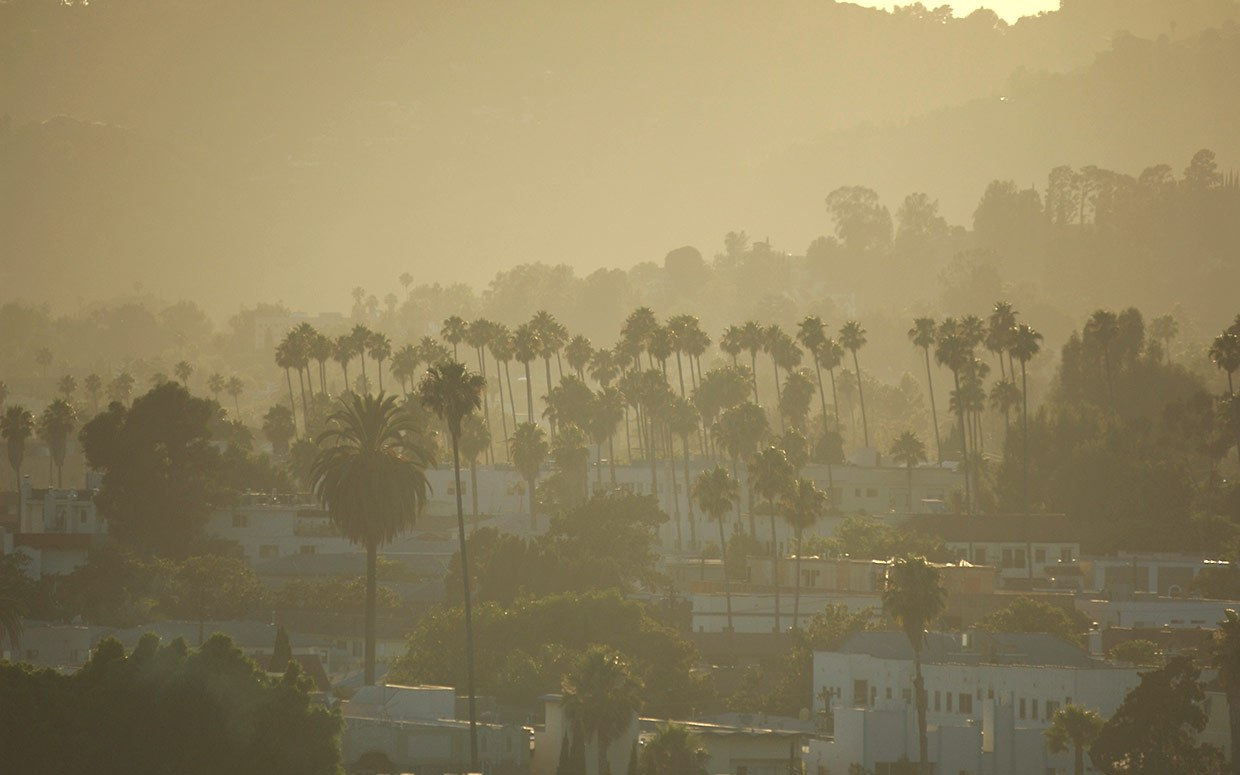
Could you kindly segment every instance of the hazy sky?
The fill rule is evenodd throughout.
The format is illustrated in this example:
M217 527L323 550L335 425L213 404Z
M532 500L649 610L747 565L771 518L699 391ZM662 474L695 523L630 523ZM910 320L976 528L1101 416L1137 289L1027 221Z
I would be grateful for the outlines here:
M983 1L969 0L946 3L953 8L954 14L958 17L966 16L980 7L990 8L1007 21L1012 22L1023 16L1035 15L1040 12L1058 10L1060 0L989 0ZM911 0L907 2L881 2L881 0L851 0L859 5L889 9L894 6L911 5ZM944 4L938 0L923 0L923 6L934 8Z

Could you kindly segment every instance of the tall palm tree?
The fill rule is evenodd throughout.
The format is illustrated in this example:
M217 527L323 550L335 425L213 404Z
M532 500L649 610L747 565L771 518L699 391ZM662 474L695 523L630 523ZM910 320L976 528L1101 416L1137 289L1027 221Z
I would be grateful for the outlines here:
M1232 755L1231 762L1231 773L1240 773L1240 751L1236 750L1240 742L1240 617L1234 609L1226 609L1223 621L1219 622L1212 639L1209 653L1212 664L1218 671L1219 681L1228 700L1230 738Z
M801 583L800 568L801 563L803 531L816 523L818 519L824 516L829 505L828 495L816 486L812 480L798 477L784 495L782 503L782 512L785 519L794 531L796 541L793 622L793 630L799 630L799 604Z
M634 366L640 370L640 354L647 346L650 336L658 326L657 318L651 309L643 306L636 309L627 316L621 327L621 340L634 357Z
M298 362L294 349L294 343L287 337L276 346L274 354L275 364L285 370L290 403L290 407L295 417L296 411L296 403L294 393L291 384L291 370L297 366ZM221 375L213 374L208 381L208 386L215 394L217 402L219 392L227 388L227 382Z
M109 400L125 404L129 402L135 382L134 377L127 372L122 371L109 383L108 392Z
M957 399L961 399L961 374L968 364L972 362L972 349L960 334L956 321L947 317L939 327L935 353L936 362L952 371L955 387L954 395ZM971 486L968 462L968 437L965 425L965 406L963 401L956 400L954 406L959 422L959 430L962 450L961 465L965 482L965 511L969 512L971 503Z
M235 419L240 420L239 397L244 391L244 382L237 376L233 376L226 381L225 390L234 400L234 406L236 413Z
M34 434L34 416L23 406L15 404L7 407L4 413L0 418L0 436L6 440L8 461L15 474L15 488L20 494L21 488L21 470L24 458L26 441Z
M1024 500L1026 515L1029 511L1031 494L1029 488L1028 410L1027 363L1040 352L1043 336L1026 324L1019 324L1014 332L1010 351L1021 364L1022 426L1022 456Z
M751 357L751 373L753 381L754 403L760 404L758 389L756 359L757 353L763 349L766 338L766 331L760 323L751 320L744 323L741 327L739 333L739 342L744 350L748 350Z
M692 403L684 398L674 398L667 410L667 421L670 432L682 441L684 472L688 509L688 522L690 530L690 548L696 548L697 544L695 517L693 506L693 498L689 492L692 486L689 456L689 437L697 433L699 426L699 415Z
M990 407L997 412L1002 412L1004 416L1004 422L1005 436L1010 430L1010 412L1019 406L1022 400L1021 391L1011 379L1001 379L992 386L989 396Z
M628 729L641 705L640 698L641 682L635 677L622 657L596 645L584 653L571 673L564 677L562 688L565 717L587 738L593 737L596 743L597 775L610 775L607 754L611 741Z
M458 315L452 315L443 321L440 333L441 337L452 347L452 354L453 360L459 360L458 349L458 345L463 341L467 331L468 325L466 321Z
M912 431L905 430L892 444L889 454L895 462L905 465L907 476L907 486L908 492L907 505L909 512L913 513L912 498L912 468L919 463L927 461L925 445Z
M1004 354L1010 347L1012 334L1017 322L1016 312L1008 301L1000 301L996 302L987 320L987 328L985 338L986 349L996 354L1001 368L1001 376L1008 377L1004 369Z
M180 380L183 386L188 387L188 381L194 370L193 366L186 361L182 360L175 364L173 371L177 379Z
M335 352L335 341L321 333L315 332L308 342L307 351L308 355L318 363L318 367L320 382L320 393L324 396L328 395L326 384L326 363L334 358Z
M92 373L84 379L84 387L88 396L91 401L91 411L93 415L98 413L99 399L103 390L103 385L102 380L98 374ZM0 399L0 406L4 402Z
M545 432L533 422L518 423L514 429L513 437L509 439L510 455L513 463L527 484L531 525L531 530L537 530L537 518L535 488L540 469L550 452Z
M720 338L719 345L720 349L732 359L733 366L738 366L738 356L745 348L743 343L744 337L741 327L732 324L725 329Z
M383 390L382 376L383 370L383 362L391 356L392 351L390 339L386 335L379 332L371 332L366 341L366 349L371 358L376 362L378 389L382 394Z
M746 465L745 486L751 536L756 538L756 529L753 505L753 489L749 480L748 461L750 457L758 448L770 428L766 415L758 405L750 402L745 402L722 413L712 429L712 433L720 446L728 453L733 465L733 475L739 477L737 470L738 462L744 461Z
M591 405L589 416L589 433L596 445L599 464L596 468L596 480L600 482L602 469L601 450L602 442L607 441L609 448L609 458L610 480L613 486L616 482L614 438L616 428L624 417L623 399L616 387L606 386L597 392Z
M1233 373L1240 368L1240 336L1230 331L1224 331L1213 340L1207 354L1213 363L1226 374L1229 395L1235 395L1233 379Z
M373 332L366 326L362 324L356 324L349 334L350 349L353 356L358 358L362 373L362 384L369 385L369 381L366 369L366 353Z
M552 314L545 310L540 310L535 313L529 324L538 336L539 346L538 355L544 359L547 391L550 392L552 385L550 362L553 356L557 358L567 339L567 331ZM554 422L552 428L552 434L556 433Z
M1113 374L1110 353L1110 345L1119 334L1118 319L1115 313L1108 310L1099 309L1092 313L1086 324L1084 331L1085 335L1096 339L1102 349L1105 376L1110 407L1114 412L1115 408L1115 401L1113 385Z
M316 439L320 449L311 468L312 490L344 537L366 548L364 681L372 686L375 679L375 650L377 549L411 526L426 504L429 487L424 471L434 463L432 448L425 429L397 401L396 396L345 394L328 420L328 428Z
M579 334L572 337L565 347L565 356L571 369L576 372L578 378L584 381L586 376L585 369L589 365L594 354L594 349L589 339Z
M390 371L391 375L399 381L403 395L407 397L409 393L409 386L416 374L420 364L418 350L411 344L406 344L392 353Z
M865 330L857 321L847 321L840 330L840 344L847 350L852 353L858 389L858 394L863 421L863 435L865 446L869 448L868 423L863 392L861 374L859 367L858 356L859 349L866 344Z
M946 608L946 592L942 585L939 571L921 556L895 558L888 568L882 598L883 610L904 632L914 652L914 686L919 738L919 775L929 775L927 724L927 694L922 673L922 651L926 641L928 627Z
M832 389L833 399L833 410L836 433L840 432L841 426L835 376L835 369L841 365L845 350L841 344L832 338L828 338L823 345L821 350L817 353L823 368L827 368Z
M344 392L349 392L350 388L348 365L355 356L355 342L351 334L342 334L335 338L332 359L341 367L344 379Z
M1173 315L1165 314L1152 319L1150 326L1150 335L1161 342L1165 360L1169 363L1171 359L1171 344L1179 332L1179 326Z
M1053 716L1051 725L1044 730L1044 739L1048 750L1052 753L1062 753L1072 748L1074 756L1074 775L1085 775L1084 752L1095 740L1105 724L1104 720L1096 711L1070 704L1057 710Z
M700 473L693 487L693 496L700 508L718 524L720 553L724 568L723 579L725 595L728 633L733 632L733 618L729 583L727 575L727 543L723 526L726 516L733 511L739 502L740 492L739 483L724 466L718 465L712 469Z
M754 455L748 476L756 493L762 496L766 503L766 510L769 517L772 567L772 582L774 589L774 633L782 632L780 625L780 607L779 550L776 530L777 502L789 492L795 481L795 470L783 449L773 446L769 446Z
M469 324L464 341L475 350L479 366L478 372L489 386L486 364L486 347L492 336L494 324L485 318L480 318ZM489 400L488 391L484 390L482 400L483 422L490 436ZM493 462L491 450L489 446L483 451L485 462ZM501 409L502 407L502 391L501 393Z
M64 397L66 401L71 401L74 393L77 388L77 380L71 375L66 374L59 379L57 386L58 392Z
M813 315L808 315L799 324L796 339L811 355L814 365L823 421L823 427L827 428L827 414L819 353L827 342L826 327L820 317Z
M527 422L534 423L536 416L533 409L532 382L530 364L538 355L542 348L538 333L530 323L526 323L517 327L513 336L513 357L524 366L527 397Z
M942 452L940 434L937 418L937 410L934 396L932 375L930 361L930 350L936 343L936 324L932 317L920 317L913 320L913 326L908 332L909 339L914 346L923 350L927 379L928 391L932 413L932 420L936 446L936 461L942 463Z
M687 398L681 358L682 353L686 353L698 329L699 321L694 315L682 314L673 317L668 320L667 328L671 337L671 341L676 361L680 392L681 399ZM693 362L690 358L690 368L692 372Z
M63 487L63 467L65 459L68 439L77 425L76 411L70 403L61 397L50 403L39 417L38 428L40 437L47 445L50 453L49 463L55 463L57 474L57 488ZM50 464L49 466L49 487L51 477Z
M469 701L471 763L474 771L478 770L473 647L472 611L469 579L470 575L467 550L460 469L460 443L463 419L480 408L486 381L478 374L470 373L462 363L454 361L431 365L418 388L422 404L446 423L451 438L458 524L459 547L463 582L468 694Z
M507 414L504 409L504 382L507 381L508 399L508 406L516 425L515 402L508 365L512 358L513 352L513 342L511 334L506 325L492 322L489 339L487 345L496 364L496 381L499 392L499 404L501 412L501 421L504 440L508 438ZM508 456L508 449L505 443L505 455Z

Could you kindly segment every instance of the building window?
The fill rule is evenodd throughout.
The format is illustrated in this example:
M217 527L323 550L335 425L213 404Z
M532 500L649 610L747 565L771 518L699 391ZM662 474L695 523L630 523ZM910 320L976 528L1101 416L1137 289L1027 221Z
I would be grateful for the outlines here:
M869 688L868 681L864 680L854 680L853 705L857 707L865 705L869 694Z
M1046 562L1046 550L1043 548L1038 548L1034 550L1034 554L1035 562L1040 564Z
M1024 549L1016 549L1014 552L1014 561L1015 563L1014 568L1022 569L1026 567L1026 554Z
M974 552L973 563L977 565L983 565L987 564L987 552L985 547L975 547Z
M874 498L878 497L878 492L877 488L866 488L866 498Z
M1072 552L1070 548L1062 548L1060 551L1060 561L1065 563L1073 561L1073 557Z
M861 488L856 488L855 487L854 492L855 497L861 497L862 492Z
M83 508L77 510L78 516L78 523L84 525L87 521L87 510Z
M961 714L969 715L973 713L973 695L970 693L960 693L959 698L958 709Z
M299 553L303 555L314 555L316 552L316 545L301 545L299 549Z
M1034 698L1031 702L1031 717L1034 719L1038 719L1039 715L1038 708L1038 700Z
M259 548L259 557L262 559L268 559L278 557L278 547L275 545L261 545Z
M885 694L885 699L890 700L892 699L893 693L891 688L887 686Z
M246 514L234 513L232 516L232 528L244 528L248 527L248 518Z
M1056 701L1047 701L1045 711L1047 721L1048 720L1052 719L1054 715L1059 709L1059 703Z
M934 693L934 710L937 712L941 711L941 692L936 690Z
M911 703L912 699L912 694L911 689L902 689L902 699L906 704Z
M1001 564L1003 568L1009 568L1013 567L1013 559L1012 550L1009 548L1004 548L1001 555L1002 557Z
M953 695L951 692L947 692L945 697L946 703L945 709L948 713L952 712L953 708Z
M1026 700L1022 697L1019 702L1019 719L1026 719Z

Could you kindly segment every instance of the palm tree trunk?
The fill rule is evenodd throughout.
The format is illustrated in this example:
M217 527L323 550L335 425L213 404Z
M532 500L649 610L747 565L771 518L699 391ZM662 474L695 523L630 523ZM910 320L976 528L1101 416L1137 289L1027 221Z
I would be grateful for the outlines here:
M772 354L772 361L774 374L776 398L777 399L776 408L779 417L781 433L786 430L785 423L784 412L782 404L782 392L780 384L778 362Z
M361 365L363 379L363 383L368 386L368 380L366 370L366 357L364 351L359 358Z
M802 530L799 526L796 531L797 554L795 559L794 572L795 573L794 590L793 629L799 632L799 606L801 582L800 571L801 560Z
M690 530L690 548L696 548L697 544L696 535L695 517L693 504L691 479L689 461L689 451L688 436L684 435L682 438L684 461L684 477L686 485L688 512L688 522Z
M364 626L364 682L368 687L375 684L376 604L377 568L377 541L373 539L367 541L366 576Z
M1084 775L1084 750L1082 744L1074 744L1074 775ZM1238 769L1237 771L1235 762L1240 762L1240 758L1233 757L1233 773L1240 772ZM1233 733L1233 738L1236 736Z
M932 420L936 446L937 462L942 464L942 452L939 427L937 421L937 412L933 389L932 376L929 354L929 346L923 348L924 352L927 375L928 392L930 400L932 412Z
M654 421L653 416L650 416L647 439L649 443L648 446L648 456L650 461L652 494L656 497L656 504L659 500L658 495L657 468L656 457L654 451ZM646 414L651 415L648 411Z
M499 393L499 407L501 414L501 419L503 434L505 441L509 437L504 404L503 376L500 370L500 363L497 358L496 363L497 386ZM507 443L503 443L502 446L505 452L506 461L510 463L510 453Z
M291 375L290 370L286 367L286 379L288 386L290 401L290 406L295 426L296 418L296 404L294 394L291 385ZM216 397L218 403L218 394L217 392ZM304 429L307 434L309 429Z
M919 775L930 775L930 764L928 760L928 741L926 716L927 712L928 697L924 685L924 678L922 674L921 657L921 650L916 648L914 661L915 671L914 685L916 698L916 708L918 724L919 752Z
M913 493L912 486L912 464L911 459L906 464L907 478L908 504L909 514L913 513L912 498Z
M236 413L236 417L238 421L240 420L239 401L239 394L233 394L235 409Z
M968 457L968 447L965 424L965 411L962 405L960 389L959 375L958 371L953 370L957 401L957 412L959 419L959 424L962 450L961 463L965 481L965 514L971 513L971 494Z
M469 468L470 471L471 489L472 513L474 517L474 524L476 528L479 511L478 491L477 480L477 465L476 460L471 460Z
M839 406L834 369L828 369L832 388L833 402L833 412L835 420L835 431L838 433L841 427L841 420L839 412Z
M682 364L680 351L678 349L675 353L681 398L686 398L685 385Z
M668 475L671 485L671 493L674 506L674 517L676 522L677 540L677 551L681 550L683 546L683 535L681 515L679 504L679 491L675 468L674 442L669 429L665 426L663 435L667 451Z
M528 493L529 507L531 522L531 531L537 531L537 521L535 491L537 478L527 481L529 486Z
M504 375L506 379L508 388L509 406L510 412L514 419L514 430L517 423L517 415L515 409L515 395L512 387L508 360L503 362L504 370Z
M720 541L721 556L723 564L723 579L726 603L727 623L727 633L733 632L733 618L730 591L730 586L727 571L727 544L723 524L723 515L719 515L717 519Z
M457 433L452 433L454 476L456 488L456 505L458 521L459 547L461 561L466 641L467 683L470 736L471 771L479 772L475 696L474 655L470 578L461 486L459 440ZM374 594L368 588L368 594Z
M628 456L628 464L631 465L633 460L633 452L631 430L629 413L627 405L624 408L624 423L626 434L626 441ZM613 484L614 482L614 474L613 476Z
M1027 381L1026 362L1023 358L1021 362L1022 370L1022 482L1024 510L1027 517L1030 512L1029 467L1028 434L1028 404Z
M382 376L383 372L382 365L382 360L376 357L377 376L379 392L382 393L383 391L383 385Z
M548 406L548 402L550 399L552 387L552 381L549 357L544 357L546 370L547 394L544 398L544 407ZM556 434L556 422L555 415L551 415L549 419L551 434L553 438Z
M774 504L768 501L771 534L772 568L772 579L774 590L774 626L773 631L778 634L782 632L780 624L780 591L779 568L779 555L776 531L776 521Z
M758 390L756 368L756 351L751 351L751 374L754 396L754 404L760 404Z
M347 392L352 389L349 382L347 362L343 362L341 363L344 379L344 384L342 392Z
M612 485L616 485L616 471L614 445L614 430L608 435L609 455L609 462L610 480Z
M863 418L863 436L866 448L869 448L868 423L864 400L861 376L858 358L856 349L852 351L854 361L855 373L857 381L860 406Z
M814 363L816 376L820 397L820 402L823 427L825 430L827 426L827 416L825 401L825 393L823 383L821 376L821 370L819 361L816 351L811 351Z
M532 382L528 360L524 364L526 380L527 396L527 421L531 423L536 423L533 413Z

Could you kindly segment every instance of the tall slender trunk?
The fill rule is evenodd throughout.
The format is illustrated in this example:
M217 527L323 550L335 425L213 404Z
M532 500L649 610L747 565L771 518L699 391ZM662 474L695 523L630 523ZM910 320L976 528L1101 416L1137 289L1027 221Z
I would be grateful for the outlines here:
M509 406L510 412L514 419L514 431L517 424L517 414L515 410L515 396L511 382L509 365L509 361L503 361L504 371L504 375L506 379L508 388Z
M531 530L537 532L537 518L535 493L537 478L536 478L527 481L528 487L528 499L531 522Z
M473 631L470 574L464 518L458 434L454 432L452 438L454 477L456 488L456 506L458 521L459 549L461 558L466 644L468 708L470 727L470 751L471 771L479 772L475 690Z
M487 429L489 435L490 430L489 407L489 384L487 381L487 373L484 348L480 346L477 349L477 354L480 367L480 374L484 381L484 387L482 395L482 404L484 419L484 424ZM485 459L487 463L494 463L493 446L493 440L487 446L485 450L486 457ZM501 393L501 412L502 410L502 391Z
M942 451L939 427L937 421L937 410L934 396L932 376L929 352L929 346L923 348L925 357L925 361L927 376L928 391L932 413L932 420L936 446L937 463L942 463Z
M682 399L686 398L685 384L680 351L678 350L675 352L677 369L679 381L680 394Z
M525 371L527 395L527 421L531 423L535 423L535 419L533 414L532 383L531 374L528 361L523 362Z
M369 539L366 545L366 577L364 623L364 682L368 687L375 684L376 603L377 571L377 549L378 541L374 539Z
M504 449L506 462L511 462L510 457L510 452L506 441L509 436L504 403L504 398L503 375L500 369L500 363L497 358L496 363L496 381L499 394L499 407L501 414L501 419L504 441L506 442L501 445Z
M609 460L610 480L612 485L616 485L616 469L615 462L614 439L615 434L613 429L612 433L610 433L608 437L609 453Z
M913 513L912 498L913 494L912 483L912 463L911 460L906 464L907 480L908 504L908 509L910 514Z
M648 448L648 454L651 472L651 485L652 493L655 497L657 502L659 501L658 494L657 468L656 457L654 450L654 421L653 416L649 411L645 414L650 415L647 439L649 443Z
M802 528L796 527L796 535L797 553L795 558L794 573L795 571L794 592L793 629L799 631L799 607L801 583L800 568L801 564Z
M344 384L342 392L348 392L352 390L349 380L347 362L343 362L341 363L344 379Z
M723 581L725 594L727 618L727 632L730 633L734 630L729 580L727 570L727 552L728 548L723 525L723 515L719 515L717 519L720 541L721 556L723 564Z
M381 394L383 391L383 383L382 374L383 376L382 360L378 358L376 358L378 389Z
M782 403L782 392L780 384L779 371L778 362L772 354L772 361L774 374L776 398L777 399L776 408L779 418L781 433L786 430L784 413L784 409Z
M624 406L624 423L626 435L626 441L628 456L628 464L631 465L633 460L633 452L630 421L628 407ZM613 482L614 480L614 469L613 471Z
M545 409L549 407L549 402L551 395L552 385L552 381L550 363L550 357L544 357L546 371L547 393L543 400ZM552 437L556 436L557 428L556 418L554 414L550 414L549 419L550 428Z
M916 706L918 726L919 754L919 775L930 775L930 766L928 752L927 719L926 721L928 698L924 684L921 661L921 651L919 647L915 651L914 661L915 671L914 685L916 697Z
M857 383L860 406L863 418L863 437L866 448L870 446L868 434L868 421L865 407L863 390L858 358L857 351L853 350L852 352L854 360L855 372Z
M827 371L829 372L833 398L833 412L835 420L835 431L839 434L841 427L841 421L839 411L839 405L837 393L836 382L833 367Z
M827 427L827 414L825 400L825 393L821 373L820 363L816 351L811 351L815 368L816 378L820 396L821 415L824 429Z
M675 467L674 441L671 433L665 422L662 435L667 452L667 461L668 475L671 486L671 493L673 505L674 518L676 522L677 534L677 549L680 550L683 546L683 539L681 513L679 503L679 490Z
M968 458L968 442L965 424L965 411L962 405L962 397L960 391L959 374L957 370L953 370L955 389L957 400L957 412L958 416L962 450L961 463L965 481L965 514L971 513L971 499L970 476Z
M469 469L470 471L472 511L474 527L476 530L479 513L479 505L477 479L477 464L476 459L470 461Z
M1027 380L1026 361L1021 359L1022 381L1022 483L1024 511L1027 517L1030 512L1029 466L1028 433L1028 403Z
M306 398L305 386L301 366L298 367L300 393L302 401L303 417L303 424L308 433L309 426L308 419L308 404Z
M684 435L682 439L684 459L684 477L686 485L688 512L688 522L690 530L690 548L697 548L695 517L692 494L692 481L690 473L688 435Z
M363 385L369 386L366 369L366 357L364 352L359 356L359 360L361 365L363 380Z
M754 396L754 404L760 404L758 390L756 368L756 351L751 351L751 374Z
M774 503L768 500L767 505L769 513L771 536L772 568L772 579L774 590L774 626L773 631L778 634L782 632L780 621L781 608L780 603L780 590L779 567L780 554L778 550L778 542L776 532L776 520Z
M602 444L601 440L596 440L596 478L595 476L596 485L602 485L602 469L603 465L602 456Z

